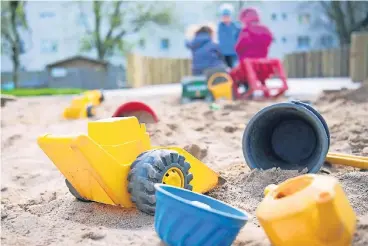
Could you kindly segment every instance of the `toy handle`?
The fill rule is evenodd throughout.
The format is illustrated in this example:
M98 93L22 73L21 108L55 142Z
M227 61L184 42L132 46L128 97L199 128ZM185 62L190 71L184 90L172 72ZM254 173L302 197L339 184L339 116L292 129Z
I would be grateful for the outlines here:
M211 90L214 86L214 84L213 84L216 78L222 77L223 78L227 81L224 81L228 83L233 83L231 76L229 74L222 72L219 72L212 74L208 80L208 89Z
M330 163L337 164L346 166L350 166L363 169L368 169L368 157L358 156L350 155L335 153L328 153L326 159L327 162L332 162Z

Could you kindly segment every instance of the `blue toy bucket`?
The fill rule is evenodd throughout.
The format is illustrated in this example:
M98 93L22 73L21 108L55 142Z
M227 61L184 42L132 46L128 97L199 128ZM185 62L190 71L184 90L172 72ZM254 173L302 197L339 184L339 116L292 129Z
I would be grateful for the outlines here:
M248 215L244 212L229 205L207 196L184 189L162 184L155 184L156 194L155 229L161 240L167 245L174 246L178 245L185 246L214 246L218 245L225 246L232 244L240 230L246 223L248 219Z
M277 167L287 170L302 170L307 167L309 173L317 173L323 164L327 155L330 143L330 136L327 124L321 115L310 105L297 101L283 103L278 103L267 107L258 112L249 122L244 132L242 142L243 152L246 162L250 168L267 169Z

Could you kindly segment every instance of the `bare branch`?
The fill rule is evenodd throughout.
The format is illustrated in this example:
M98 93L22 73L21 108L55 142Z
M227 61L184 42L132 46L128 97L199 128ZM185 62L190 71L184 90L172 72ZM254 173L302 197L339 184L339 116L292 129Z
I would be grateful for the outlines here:
M350 34L347 28L345 21L344 14L342 8L342 2L333 1L331 4L332 7L335 14L335 21L337 25L337 29L340 35L340 42L343 44L349 43L350 41Z
M350 27L352 27L356 25L354 6L353 7L354 3L355 2L350 1L346 1L347 9L349 20Z
M91 35L87 35L81 42L81 50L89 50L96 49L97 51L98 59L103 59L111 55L118 50L126 49L127 45L123 37L129 34L137 33L143 27L150 22L160 25L169 25L172 21L172 15L171 8L162 9L157 6L149 4L136 2L131 2L127 5L134 7L131 9L122 8L124 1L118 1L113 4L112 12L110 11L105 15L102 6L104 6L104 2L100 2L96 0L93 2L94 28ZM105 19L109 20L109 27L105 36L101 37L102 28L102 24Z
M334 14L331 10L331 6L330 3L323 1L321 1L319 2L321 6L324 10L327 15L330 19L334 19L335 18Z
M122 1L117 1L115 7L114 12L111 18L110 23L110 28L105 38L105 41L110 39L112 34L116 27L118 27L120 23L120 22L116 20L119 18L120 12L120 7L122 3Z
M15 42L8 31L9 30L2 30L2 33L1 33L4 38L12 45L14 45Z
M115 36L113 40L115 42L119 41L118 40L123 38L123 35L124 37L127 33L126 30L123 30Z
M356 31L361 29L368 28L368 13L367 11L366 17L355 26L352 30L352 32Z
M93 1L93 8L95 20L95 31L94 33L95 43L97 50L99 58L103 57L104 51L102 44L100 35L101 13L102 2L97 1Z

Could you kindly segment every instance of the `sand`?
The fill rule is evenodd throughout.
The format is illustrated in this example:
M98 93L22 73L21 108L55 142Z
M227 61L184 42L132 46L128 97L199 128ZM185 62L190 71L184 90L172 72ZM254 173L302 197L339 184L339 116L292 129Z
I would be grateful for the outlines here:
M73 134L86 132L87 120L68 121L60 119L61 109L69 104L70 97L23 98L7 104L2 110L1 128L2 132L1 141L1 197L1 245L162 245L153 228L153 217L142 213L134 209L127 209L95 203L85 203L76 201L68 191L62 175L37 146L36 137L47 132L57 134ZM271 245L254 215L254 211L261 200L264 188L271 183L278 183L299 174L291 171L269 170L264 172L252 171L246 166L241 149L241 139L243 131L248 121L257 111L274 102L220 102L220 110L212 111L205 102L197 102L186 105L178 105L178 96L138 99L154 107L161 121L157 124L149 124L148 128L154 145L178 145L188 150L227 179L227 183L209 193L209 195L243 209L253 216L239 234L233 245ZM368 156L368 107L367 96L361 100L355 100L360 92L345 91L325 94L312 103L326 117L331 133L331 150ZM343 186L358 217L358 225L353 245L368 245L368 172L362 172L357 169L333 165L324 167L322 174L336 176ZM103 105L97 109L97 119L108 117L113 114L118 105L129 100L122 91L122 96L107 96Z

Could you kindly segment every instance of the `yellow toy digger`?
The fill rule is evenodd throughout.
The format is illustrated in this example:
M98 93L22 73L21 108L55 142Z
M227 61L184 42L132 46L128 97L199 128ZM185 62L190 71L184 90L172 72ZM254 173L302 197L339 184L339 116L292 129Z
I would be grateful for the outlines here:
M63 116L66 119L74 119L91 117L95 115L95 107L101 104L104 100L104 96L101 90L90 90L92 91L87 91L82 94L81 95L74 98L73 99L70 106L64 109Z
M149 135L146 131L145 124L140 124L136 117L115 117L106 119L88 122L88 135L64 136L59 136L47 134L38 138L38 143L40 147L65 177L67 186L72 194L81 201L93 201L108 204L122 206L128 208L135 206L140 210L149 214L154 214L156 201L154 183L162 183L191 190L195 192L204 193L210 191L220 182L224 181L212 170L185 150L178 147L155 147L151 146Z

